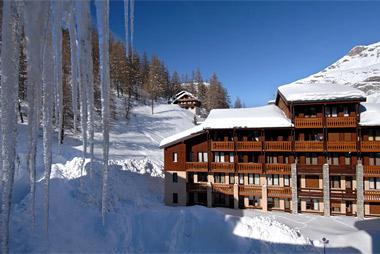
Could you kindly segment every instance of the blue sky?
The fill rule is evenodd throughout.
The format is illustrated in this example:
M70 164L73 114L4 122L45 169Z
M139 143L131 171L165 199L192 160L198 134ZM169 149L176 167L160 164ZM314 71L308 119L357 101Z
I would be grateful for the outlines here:
M171 72L176 69L180 74L189 73L197 67L201 69L204 78L208 78L214 71L229 91L232 103L238 95L249 106L263 105L274 96L277 87L315 73L334 62L345 54L354 46L360 44L369 44L380 41L380 2L348 2L344 1L332 2L293 1L289 2L229 1L137 1L135 5L135 48L141 53L145 51L150 55L156 54L165 62ZM110 18L111 31L119 38L124 40L124 24L123 1L111 1Z

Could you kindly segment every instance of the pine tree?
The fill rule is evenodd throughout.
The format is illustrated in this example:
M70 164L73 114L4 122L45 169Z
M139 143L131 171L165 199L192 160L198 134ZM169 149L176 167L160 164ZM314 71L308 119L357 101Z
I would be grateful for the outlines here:
M241 98L237 97L234 104L234 108L242 108L242 104L240 99Z

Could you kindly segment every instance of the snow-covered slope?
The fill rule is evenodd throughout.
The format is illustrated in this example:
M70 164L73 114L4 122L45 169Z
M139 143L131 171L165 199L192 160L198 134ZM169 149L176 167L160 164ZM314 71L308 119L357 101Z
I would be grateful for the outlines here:
M293 83L309 84L307 83L318 83L327 84L329 83L347 85L357 88L363 91L369 96L367 101L372 102L380 102L380 42L365 46L356 46L343 57L331 65L319 72L303 79L299 80Z
M150 107L141 105L134 108L130 121L126 122L122 117L122 111L117 115L118 119L111 124L111 137L108 212L105 226L102 225L100 206L101 175L101 143L97 140L95 153L97 160L91 164L86 159L82 173L81 142L76 136L67 136L62 147L62 152L59 156L55 147L51 178L49 236L44 235L43 222L43 209L42 158L40 154L37 158L38 175L36 213L37 222L34 230L31 222L30 197L28 187L27 173L25 169L25 125L19 125L17 175L15 185L11 224L11 252L21 253L30 252L84 252L88 253L101 252L237 252L293 253L318 252L311 241L292 228L265 216L245 217L226 214L218 209L211 209L197 206L191 207L168 207L163 204L163 178L162 163L163 153L158 146L161 139L192 126L193 114L174 105L162 104L156 107L154 116L150 112ZM42 148L40 139L38 148Z

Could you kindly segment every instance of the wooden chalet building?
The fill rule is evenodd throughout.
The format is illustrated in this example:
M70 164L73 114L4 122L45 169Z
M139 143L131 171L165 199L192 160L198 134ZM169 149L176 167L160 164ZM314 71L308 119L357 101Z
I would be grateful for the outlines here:
M182 108L186 109L192 112L193 114L198 115L200 111L201 101L195 96L191 93L186 91L181 91L175 95L173 99L172 104L177 104Z
M362 91L345 86L330 84L292 84L279 87L274 104L255 108L212 110L203 124L165 139L160 143L164 151L165 185L165 202L169 205L189 205L222 206L234 208L250 208L286 211L295 213L306 212L328 215L355 215L359 217L380 215L380 108L377 104L365 103L366 97Z

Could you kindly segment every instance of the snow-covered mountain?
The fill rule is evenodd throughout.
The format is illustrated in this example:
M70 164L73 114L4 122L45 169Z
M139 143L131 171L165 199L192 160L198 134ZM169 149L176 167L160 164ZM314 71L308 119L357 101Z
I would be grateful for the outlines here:
M348 85L359 89L365 92L368 96L367 101L372 102L380 102L380 42L375 43L367 46L356 46L352 49L343 57L331 65L319 72L297 81L292 83L330 83Z

